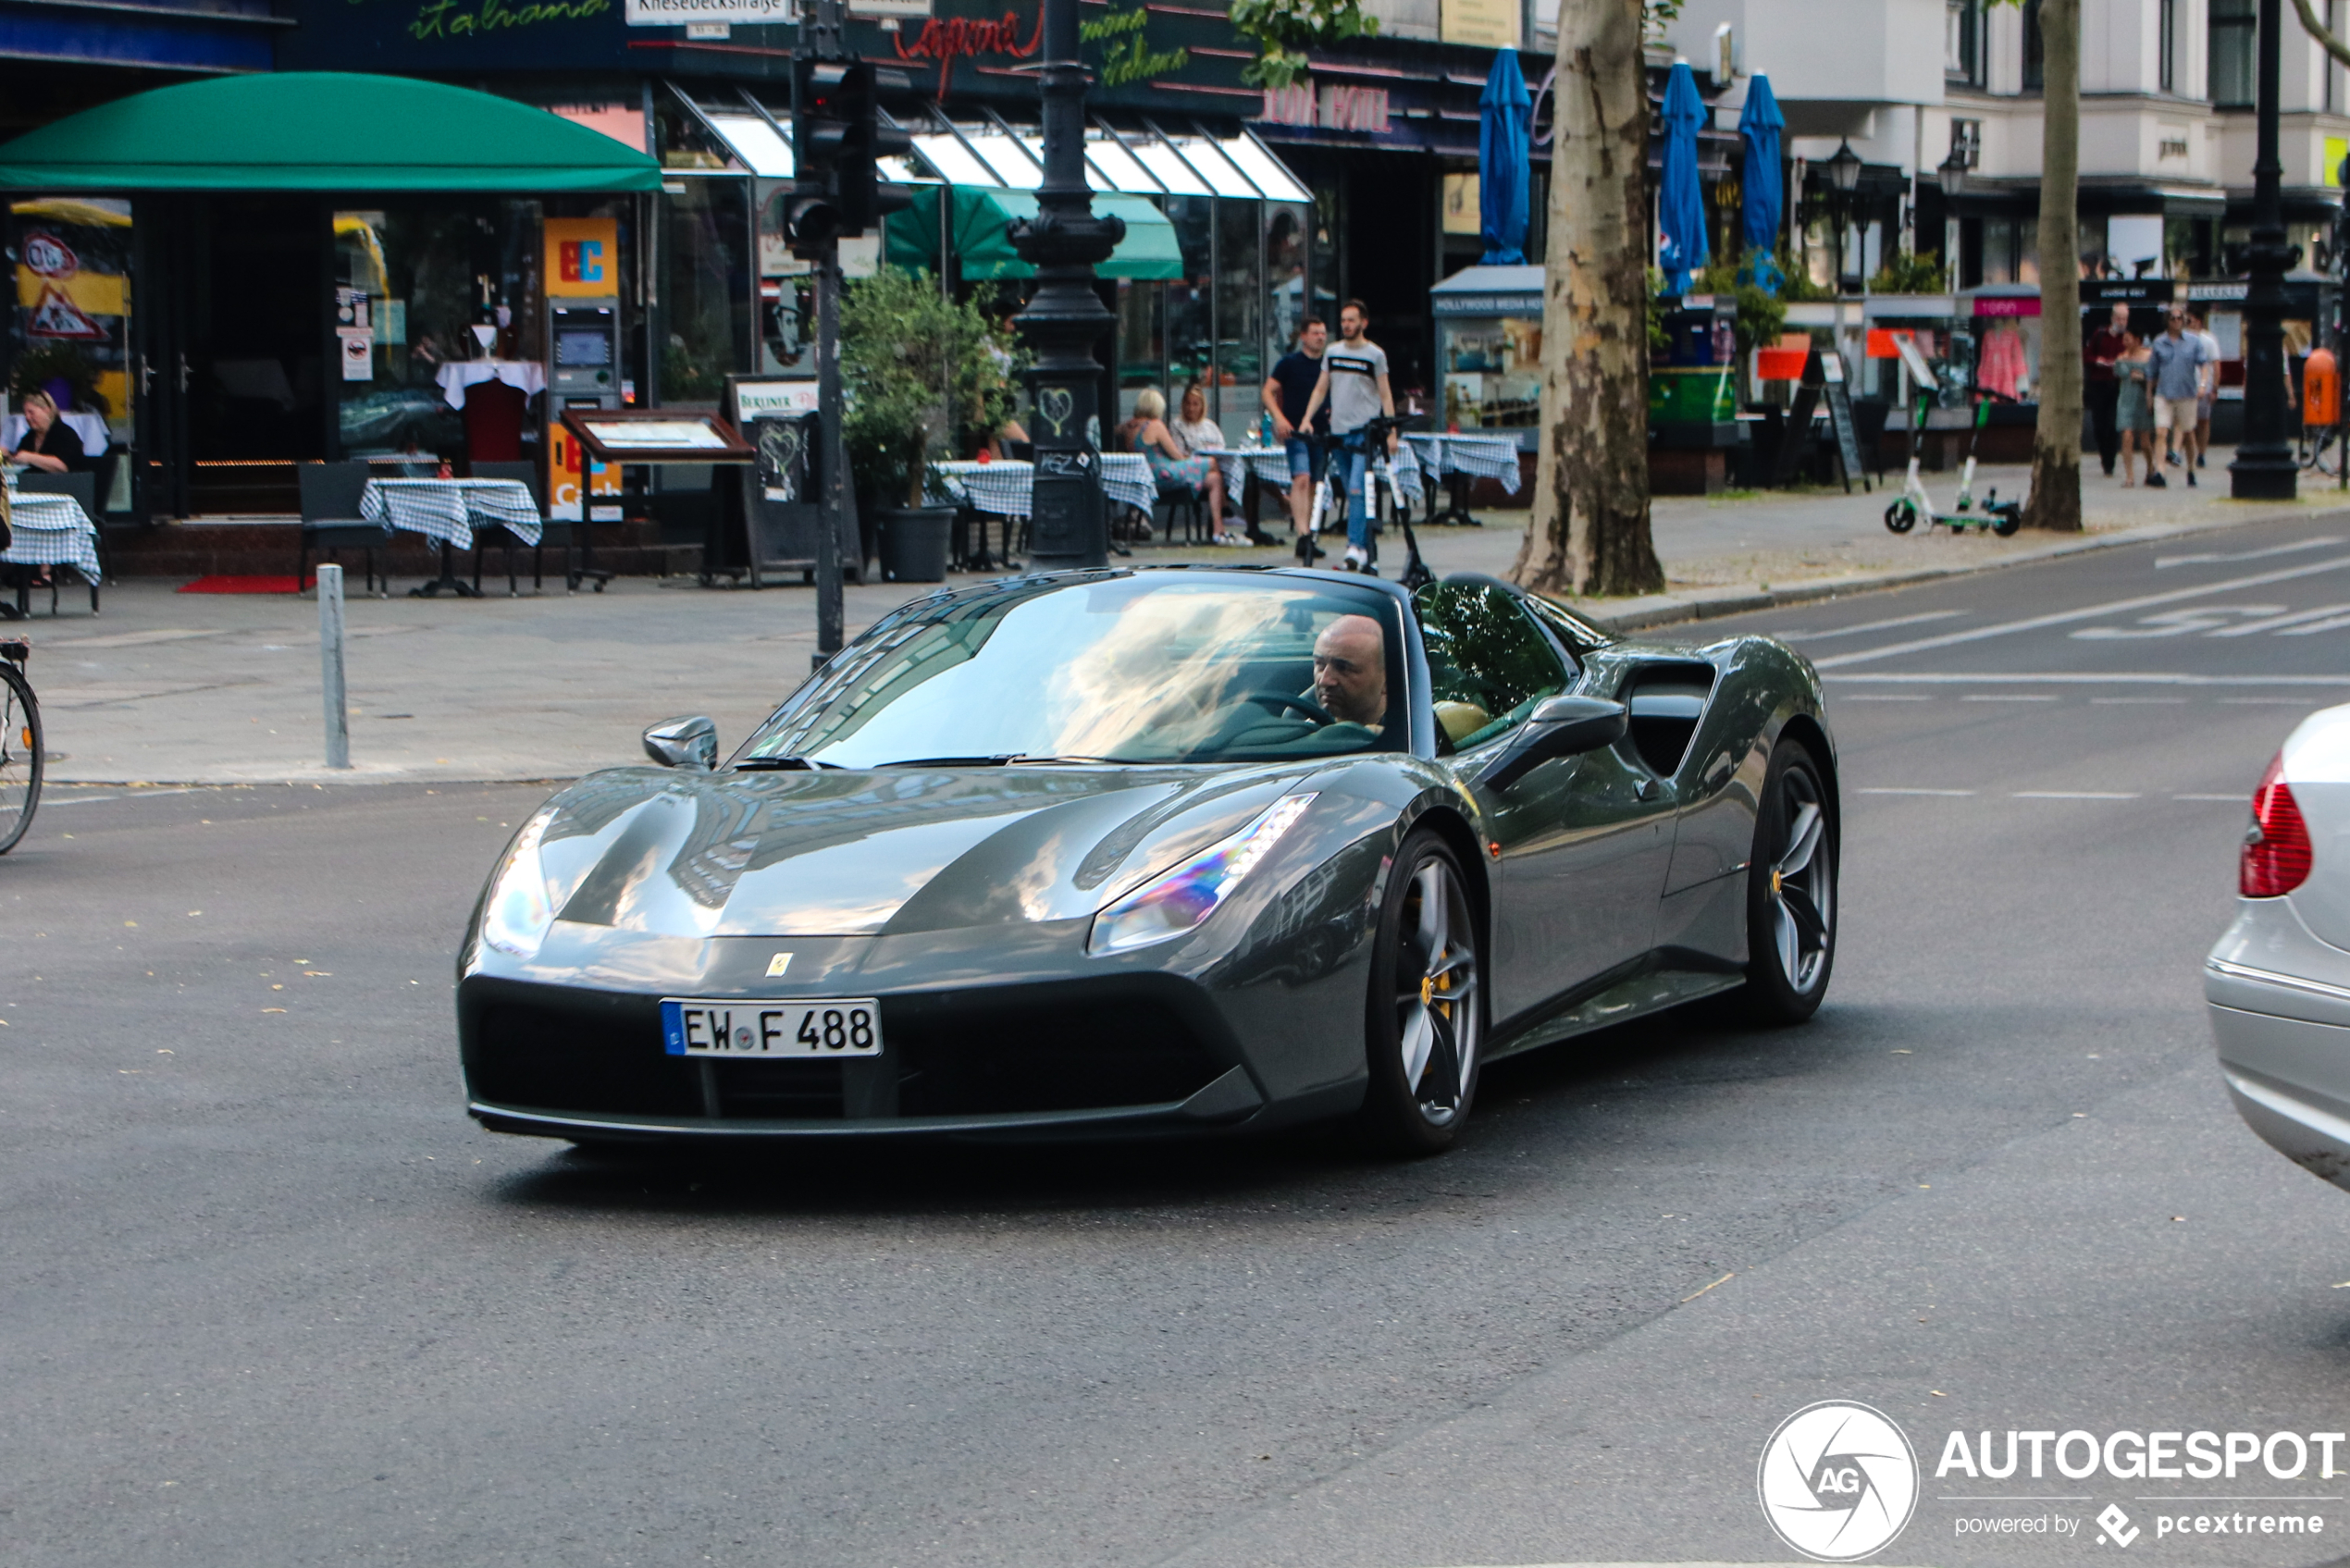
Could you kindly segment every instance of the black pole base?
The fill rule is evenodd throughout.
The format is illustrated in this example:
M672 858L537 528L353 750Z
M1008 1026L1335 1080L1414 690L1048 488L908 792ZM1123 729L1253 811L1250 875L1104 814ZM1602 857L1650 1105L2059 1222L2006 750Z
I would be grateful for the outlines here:
M2280 448L2273 451L2240 450L2236 458L2230 465L2232 499L2248 500L2290 500L2297 499L2298 465L2289 449Z

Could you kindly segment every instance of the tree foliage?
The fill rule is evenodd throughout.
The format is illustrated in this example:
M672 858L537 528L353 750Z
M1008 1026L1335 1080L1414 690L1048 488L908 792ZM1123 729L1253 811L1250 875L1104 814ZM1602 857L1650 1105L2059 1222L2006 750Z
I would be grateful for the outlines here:
M844 290L841 319L841 370L845 399L842 431L853 468L872 495L907 497L907 504L918 504L928 461L947 454L959 427L996 430L1012 413L1016 397L1012 374L1025 360L1008 329L996 325L977 304L943 299L934 278L886 265L868 278L850 281Z
M1308 68L1307 49L1374 35L1379 31L1379 19L1364 13L1356 0L1233 0L1230 12L1231 28L1256 44L1259 56L1242 70L1242 80L1252 85L1274 88L1287 87Z

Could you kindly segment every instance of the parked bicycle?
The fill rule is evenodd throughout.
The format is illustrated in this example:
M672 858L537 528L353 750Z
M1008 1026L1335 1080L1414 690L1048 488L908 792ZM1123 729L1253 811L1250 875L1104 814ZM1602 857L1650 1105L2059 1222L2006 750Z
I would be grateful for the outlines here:
M43 759L42 727L36 698L24 672L31 646L23 640L0 640L0 855L8 852L22 837L34 815L41 789Z

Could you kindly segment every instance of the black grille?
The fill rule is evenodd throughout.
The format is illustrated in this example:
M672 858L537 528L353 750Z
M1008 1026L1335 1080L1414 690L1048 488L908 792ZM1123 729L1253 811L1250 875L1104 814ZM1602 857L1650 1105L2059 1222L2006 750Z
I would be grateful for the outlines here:
M898 1111L907 1116L1000 1114L1091 1109L1181 1101L1218 1076L1227 1065L1213 1058L1174 1012L1155 1001L1105 1001L939 1011L884 1003L884 1046L898 1062Z
M895 998L883 1002L884 1056L878 1067L895 1076L896 1116L922 1117L1073 1111L1181 1102L1219 1076L1231 1063L1206 1046L1176 1007L1151 997L1054 997L1029 993L1019 997ZM464 1038L464 1063L473 1098L519 1109L679 1118L705 1118L704 1068L713 1071L722 1117L785 1120L837 1119L844 1116L844 1068L862 1066L839 1060L705 1062L665 1054L655 1006L630 999L575 1007L515 999L512 991L483 1006ZM889 1114L885 1089L872 1099L877 1114Z

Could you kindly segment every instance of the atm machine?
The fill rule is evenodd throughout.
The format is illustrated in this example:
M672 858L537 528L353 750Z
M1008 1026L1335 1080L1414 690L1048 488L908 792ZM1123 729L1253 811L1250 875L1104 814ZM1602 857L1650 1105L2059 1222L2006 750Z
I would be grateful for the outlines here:
M616 298L554 297L548 300L550 374L546 401L550 474L550 515L554 519L585 522L617 522L623 519L619 466L598 463L580 451L561 422L564 409L618 409L624 406L620 370L620 301Z

